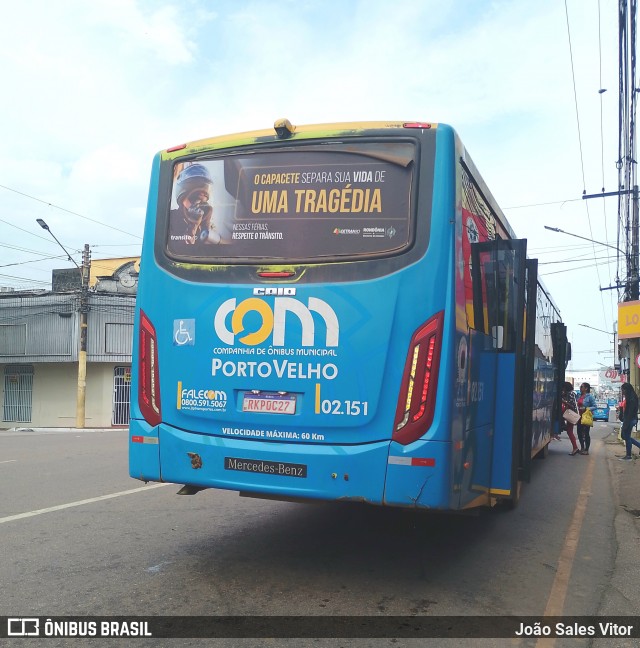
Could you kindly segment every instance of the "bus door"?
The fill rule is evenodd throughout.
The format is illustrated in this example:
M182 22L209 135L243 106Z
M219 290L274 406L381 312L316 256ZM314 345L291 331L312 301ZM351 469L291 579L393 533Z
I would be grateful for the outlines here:
M495 498L517 501L524 462L526 419L531 417L531 412L525 413L524 382L527 365L525 354L525 305L527 297L527 275L526 240L495 240L472 244L473 309L475 321L483 321L483 327L496 358L495 371L485 379L494 381L493 389L486 390L494 395L493 438L490 460L489 495ZM535 335L535 309L534 316L530 338Z
M555 397L553 409L552 430L553 434L559 434L561 430L560 427L562 419L561 402L561 395L563 384L566 380L565 371L566 366L571 357L571 346L568 341L567 332L567 327L561 322L552 322L550 328L553 356L553 362L556 373Z
M524 330L522 350L523 373L522 384L522 423L523 427L522 432L523 443L521 447L519 471L519 479L526 482L530 481L533 439L534 393L535 386L534 375L537 295L538 281L538 259L525 259L525 299Z

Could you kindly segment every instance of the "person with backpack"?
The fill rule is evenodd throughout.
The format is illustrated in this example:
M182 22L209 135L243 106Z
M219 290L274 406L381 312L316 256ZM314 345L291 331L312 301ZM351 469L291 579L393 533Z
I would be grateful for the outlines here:
M591 393L591 385L585 382L580 385L580 396L577 401L579 409L579 412L582 416L588 409L591 413L596 407L596 401L594 397ZM585 417L583 415L581 420L577 425L578 440L580 444L580 455L588 455L590 446L590 430L593 423L593 418L591 415L591 425L587 422L583 422Z

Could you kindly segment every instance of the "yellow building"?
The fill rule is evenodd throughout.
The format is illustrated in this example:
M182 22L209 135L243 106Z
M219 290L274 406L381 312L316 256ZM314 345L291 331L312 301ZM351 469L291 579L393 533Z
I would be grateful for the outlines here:
M139 272L140 266L140 257L120 257L122 258L102 259L96 259L91 262L89 285L94 288L98 277L113 276L119 268L128 263L133 261L135 263L134 267L136 272Z

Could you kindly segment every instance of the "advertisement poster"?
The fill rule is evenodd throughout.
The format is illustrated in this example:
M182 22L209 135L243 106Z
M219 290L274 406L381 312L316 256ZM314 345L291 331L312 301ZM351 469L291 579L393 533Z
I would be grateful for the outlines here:
M311 258L385 253L400 249L409 243L411 190L414 168L414 147L409 144L387 144L360 144L356 147L332 147L324 151L315 146L283 151L271 151L177 164L175 168L166 248L168 253L178 257L291 258Z

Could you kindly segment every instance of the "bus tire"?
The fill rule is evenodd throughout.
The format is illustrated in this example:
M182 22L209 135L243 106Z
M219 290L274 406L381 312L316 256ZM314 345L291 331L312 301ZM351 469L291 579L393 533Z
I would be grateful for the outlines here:
M548 443L544 445L544 446L535 456L534 458L537 459L542 460L547 458L549 454L549 443Z

